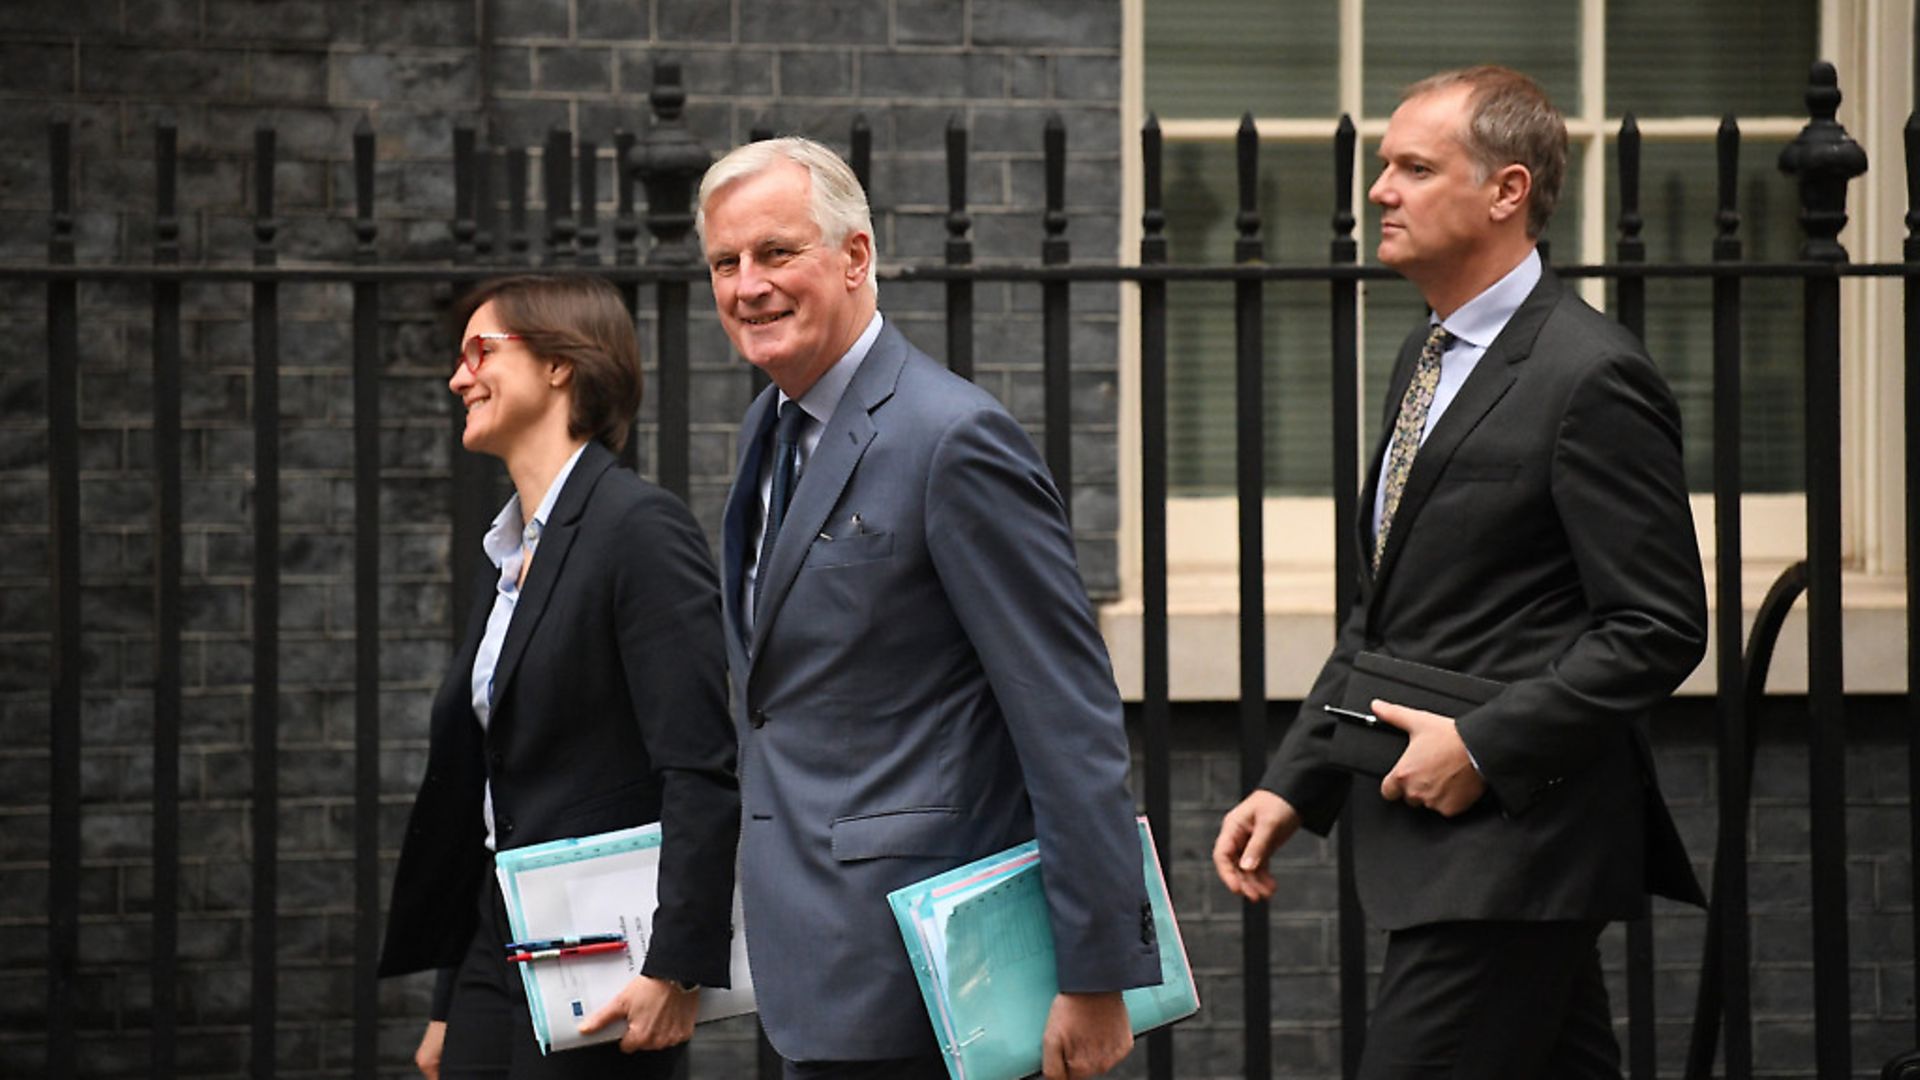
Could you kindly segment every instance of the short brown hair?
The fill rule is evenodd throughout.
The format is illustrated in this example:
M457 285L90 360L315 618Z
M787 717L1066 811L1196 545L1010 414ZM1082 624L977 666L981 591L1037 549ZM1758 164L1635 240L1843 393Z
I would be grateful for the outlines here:
M1529 169L1532 179L1527 226L1528 237L1537 238L1545 229L1558 202L1567 167L1568 137L1563 117L1533 78L1512 69L1494 65L1481 65L1437 73L1409 86L1402 95L1402 102L1462 85L1468 89L1468 117L1461 139L1484 177L1515 162Z
M616 288L597 277L524 274L491 279L478 284L454 309L458 327L463 328L474 312L491 300L506 331L519 335L530 352L544 360L569 364L572 369L569 433L575 437L590 436L616 452L622 449L642 399L640 352L632 316Z

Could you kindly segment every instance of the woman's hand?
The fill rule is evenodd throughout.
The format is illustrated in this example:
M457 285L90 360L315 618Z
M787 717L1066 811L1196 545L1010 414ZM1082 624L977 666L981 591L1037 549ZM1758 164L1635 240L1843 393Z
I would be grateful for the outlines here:
M447 1023L441 1020L429 1021L414 1057L414 1064L427 1080L438 1080Z
M672 982L642 975L630 981L617 995L579 1025L581 1034L590 1033L621 1017L627 1019L627 1029L619 1044L623 1052L663 1049L689 1041L698 1013L699 989L682 990Z

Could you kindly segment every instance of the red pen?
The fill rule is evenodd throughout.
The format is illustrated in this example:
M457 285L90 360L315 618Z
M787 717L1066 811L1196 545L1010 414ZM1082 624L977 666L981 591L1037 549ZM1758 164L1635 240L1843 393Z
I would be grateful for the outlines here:
M568 947L517 953L505 957L510 962L526 962L548 959L581 956L624 951L627 947L625 940L614 942L606 942Z

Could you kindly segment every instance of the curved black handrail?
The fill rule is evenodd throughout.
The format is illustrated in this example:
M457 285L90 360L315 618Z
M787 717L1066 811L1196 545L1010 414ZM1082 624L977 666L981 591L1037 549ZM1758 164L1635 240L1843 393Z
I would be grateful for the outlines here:
M1722 898L1726 877L1716 872L1709 906L1694 1016L1685 1073L1686 1080L1707 1080L1711 1075L1719 1040L1723 1001L1721 955ZM1744 653L1744 687L1747 703L1761 702L1775 649L1786 617L1807 586L1807 565L1804 559L1784 569L1760 604ZM1749 804L1725 808L1719 823L1721 850L1729 836L1744 841L1749 821ZM1753 775L1758 740L1748 739L1745 767L1749 778ZM1920 1072L1913 1077L1901 1080L1920 1080Z

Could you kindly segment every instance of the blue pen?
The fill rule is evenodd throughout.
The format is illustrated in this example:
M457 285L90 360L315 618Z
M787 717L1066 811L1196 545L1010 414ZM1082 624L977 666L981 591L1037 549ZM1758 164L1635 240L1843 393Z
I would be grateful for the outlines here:
M508 954L527 953L602 944L624 943L626 939L624 934L615 932L590 934L575 936L507 943L504 948Z

